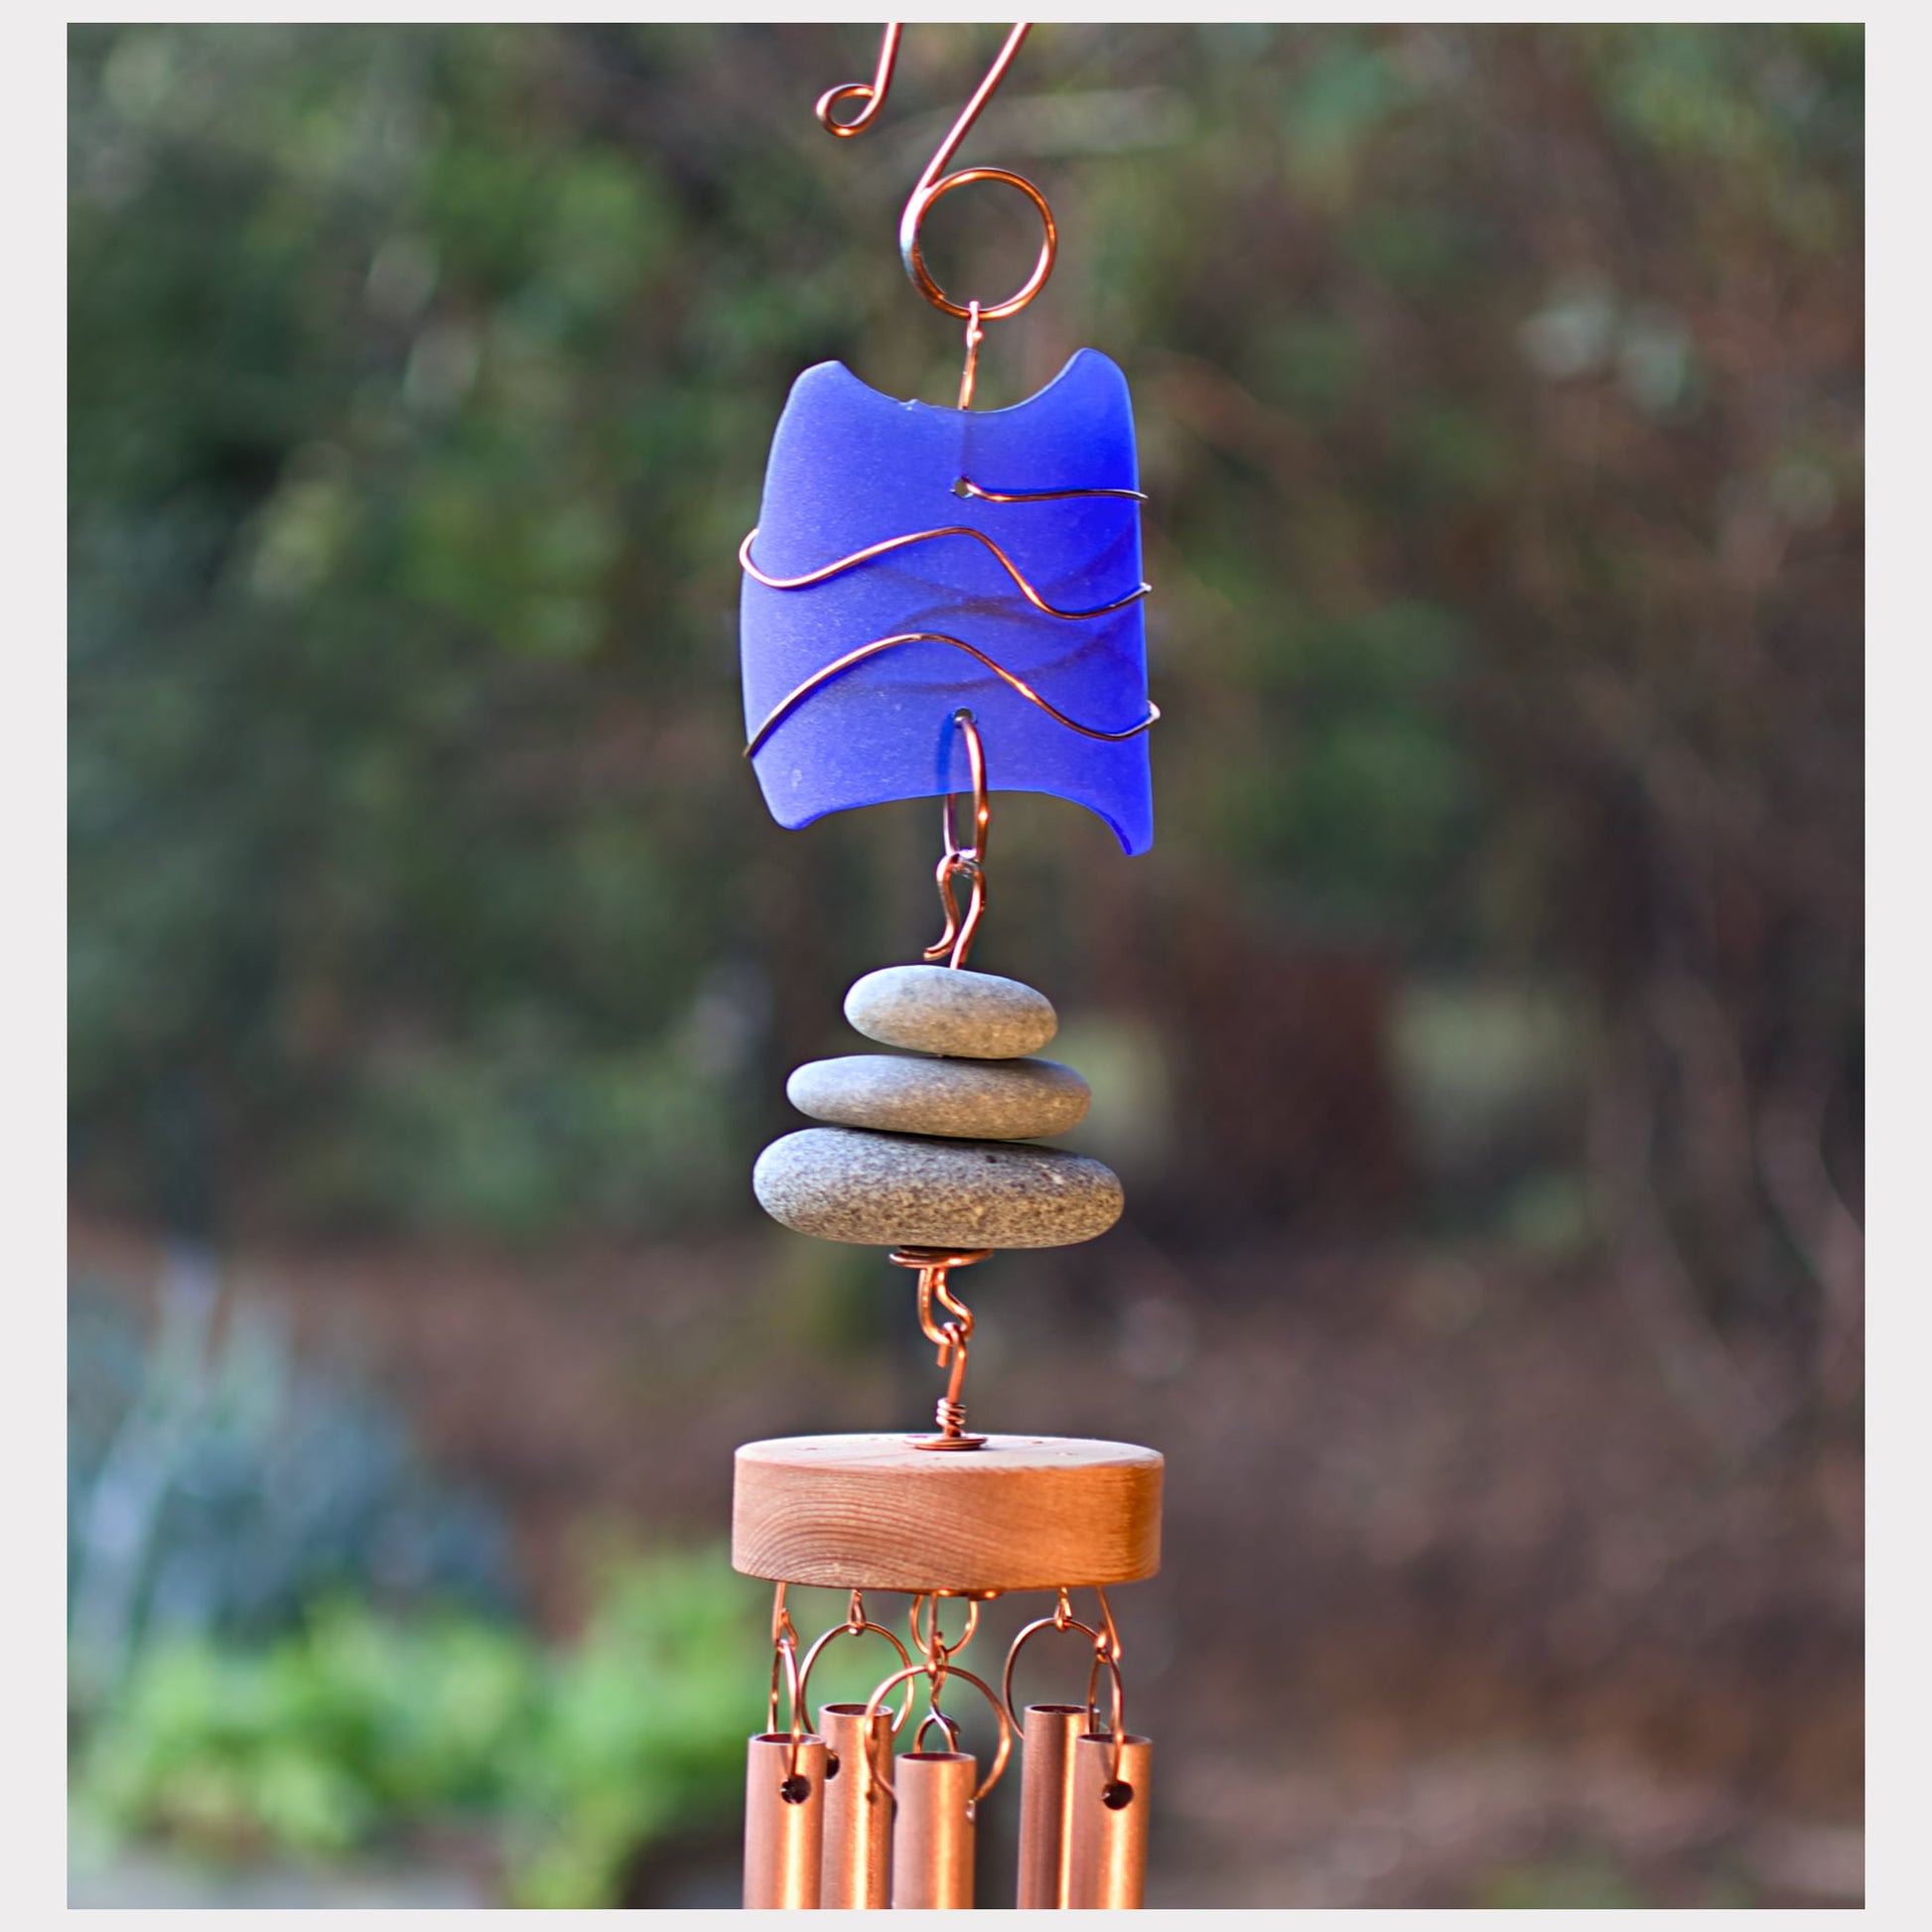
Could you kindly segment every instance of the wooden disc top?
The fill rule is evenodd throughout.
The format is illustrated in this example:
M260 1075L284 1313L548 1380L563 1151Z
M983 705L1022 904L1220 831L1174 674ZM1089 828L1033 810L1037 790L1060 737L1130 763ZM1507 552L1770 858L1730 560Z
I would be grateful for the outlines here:
M1080 1439L992 1436L979 1450L935 1451L912 1447L901 1433L777 1439L743 1446L736 1453L733 1522L733 1568L752 1577L808 1586L911 1591L986 1591L1113 1585L1151 1577L1159 1570L1163 1456L1144 1447Z

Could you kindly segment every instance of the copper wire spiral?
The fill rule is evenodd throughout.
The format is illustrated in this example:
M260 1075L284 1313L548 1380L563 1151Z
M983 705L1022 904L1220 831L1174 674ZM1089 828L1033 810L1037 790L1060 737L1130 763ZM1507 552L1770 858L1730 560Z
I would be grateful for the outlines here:
M1009 170L980 166L942 174L1003 78L1031 32L1031 23L1016 24L989 70L920 176L901 214L898 239L905 271L926 300L944 313L969 322L969 340L979 324L1015 315L1035 297L1051 272L1057 252L1057 231L1049 205L1035 184ZM931 207L949 193L980 182L999 182L1018 190L1033 206L1042 222L1042 243L1031 275L1016 293L998 304L958 303L941 290L925 266L918 230ZM884 105L894 71L903 24L891 22L885 29L873 81L846 83L825 91L814 110L825 130L839 138L852 138L871 125ZM863 101L862 109L849 120L839 120L832 111L845 100Z

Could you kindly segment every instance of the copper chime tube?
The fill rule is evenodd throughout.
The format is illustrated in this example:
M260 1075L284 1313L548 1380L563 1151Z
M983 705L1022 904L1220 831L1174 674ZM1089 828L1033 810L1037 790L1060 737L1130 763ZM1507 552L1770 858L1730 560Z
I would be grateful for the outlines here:
M795 1772L790 1761L793 1741L788 1732L771 1732L751 1737L748 1751L744 1882L745 1909L817 1908L820 1902L823 1822L826 1781L826 1744L824 1738L809 1733L798 1739Z
M819 1711L820 1729L830 1752L825 1790L821 1891L818 1902L823 1909L884 1909L890 1904L890 1863L893 1823L892 1804L873 1769L875 1751L883 1754L890 1749L891 1716L885 1709L875 1713L868 1732L865 1703L823 1705Z
M1064 1909L1067 1905L1067 1830L1074 1742L1090 1720L1085 1705L1036 1705L1026 1708L1022 1731L1023 1761L1020 1809L1017 1904L1020 1909Z
M899 1755L895 1768L897 1808L893 1844L892 1904L895 1909L972 1909L975 1824L972 1801L978 1778L976 1758L965 1752L913 1752Z
M1132 1909L1142 1907L1144 1897L1152 1743L1147 1738L1130 1734L1121 1738L1118 1780L1114 1770L1115 1741L1110 1735L1086 1732L1074 1742L1068 1833L1067 1903L1071 1909Z

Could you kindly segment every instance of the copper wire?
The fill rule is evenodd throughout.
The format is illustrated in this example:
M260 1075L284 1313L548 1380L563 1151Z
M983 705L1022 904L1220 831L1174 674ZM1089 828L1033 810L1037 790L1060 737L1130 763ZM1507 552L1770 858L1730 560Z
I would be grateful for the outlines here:
M1068 1589L1063 1586L1059 1590L1054 1612L1026 1624L1016 1635L1009 1648L1002 1681L1003 1700L1010 1717L1024 1737L1024 1727L1013 1704L1013 1678L1023 1646L1035 1634L1046 1629L1078 1631L1091 1641L1096 1662L1107 1653L1108 1639L1106 1632L1072 1616ZM1090 1713L1093 1707L1093 1691L1096 1687L1091 1675L1087 1703Z
M1110 743L1126 742L1149 730L1162 716L1160 708L1150 699L1147 717L1121 730L1107 730L1086 725L1067 716L1025 681L968 641L945 633L911 631L876 639L848 651L817 670L779 701L754 734L744 751L747 758L754 757L780 723L807 698L832 679L888 649L918 642L938 642L966 651L1021 697L1033 703L1064 727L1084 737Z
M975 1806L994 1788L1004 1771L1011 1751L1013 1728L996 1693L976 1675L956 1665L944 1664L937 1671L940 1683L956 1678L970 1684L984 1696L994 1711L999 1726L999 1740L990 1771L972 1796ZM865 1712L866 1726L898 1685L924 1673L931 1682L933 1667L921 1660L893 1675L875 1690ZM894 1782L875 1757L872 1773L891 1798L897 1798ZM933 1705L928 1716L947 1728L953 1722ZM930 1695L936 1699L939 1687L935 1684Z
M963 476L955 480L952 488L954 495L1002 504L1012 504L1087 496L1120 498L1144 502L1150 499L1145 492L1135 488L1087 486L1068 488L1015 491L994 491L977 484Z
M962 385L961 409L970 401L976 325L1016 314L1035 297L1051 272L1057 251L1057 231L1049 205L1035 185L1008 169L978 167L942 174L1017 56L1031 29L1031 23L1016 24L985 76L920 176L901 214L898 235L901 258L909 277L926 300L944 313L969 322L968 370ZM931 207L946 195L979 182L1000 182L1014 188L1030 201L1042 222L1042 243L1032 273L1016 293L998 304L958 303L937 286L924 262L918 230ZM816 103L817 120L834 136L847 139L869 128L883 106L892 80L903 24L892 22L886 26L873 81L846 83L827 90ZM840 121L832 110L847 99L865 103L850 120Z
M902 1642L889 1629L866 1617L862 1590L854 1589L850 1595L846 1620L831 1627L818 1637L806 1652L798 1671L798 1702L809 1711L808 1690L810 1674L821 1652L836 1638L847 1635L878 1634L893 1646L902 1664L910 1664L910 1656ZM909 1716L912 1698L909 1688L905 1704L892 1724L892 1730L896 1735Z
M883 106L893 73L902 27L902 23L888 23L885 29L879 61L873 82L847 83L827 90L816 103L815 112L821 124L836 137L847 138L858 134L871 124ZM845 99L862 99L866 103L861 111L849 120L838 120L831 110Z
M941 526L885 539L792 579L767 575L752 558L752 545L759 532L756 526L743 541L738 557L743 569L759 583L773 590L792 591L812 588L887 554L916 544L949 537L969 537L984 546L1004 568L1028 603L1046 616L1068 621L1086 621L1112 614L1150 595L1153 586L1145 582L1123 596L1088 610L1065 610L1046 602L998 541L972 526ZM1068 491L1064 494L1100 493Z
M797 1776L799 1753L806 1730L804 1719L803 1690L797 1650L797 1634L786 1605L786 1584L781 1581L775 1585L771 1629L773 1652L767 1709L766 1733L776 1734L780 1683L782 1678L788 1693L790 1717L787 1755L787 1781Z
M1098 1627L1072 1616L1068 1587L1059 1587L1054 1611L1026 1625L1016 1634L1009 1649L1001 1683L1004 1707L1024 1741L1024 1725L1013 1705L1013 1680L1022 1647L1035 1634L1046 1629L1077 1631L1091 1640L1092 1650L1085 1702L1090 1731L1098 1728L1097 1697L1100 1671L1106 1668L1111 1678L1111 1714L1107 1734L1113 1739L1110 1777L1117 1782L1126 1733L1124 1722L1124 1686L1120 1669L1121 1643L1104 1587L1093 1586L1101 1608Z
M937 1349L937 1365L951 1369L946 1389L935 1406L936 1435L908 1437L909 1446L927 1449L962 1450L984 1448L987 1438L966 1431L966 1412L961 1397L974 1318L970 1310L953 1296L947 1282L949 1269L973 1265L992 1251L960 1251L908 1248L893 1250L890 1259L897 1266L918 1269L917 1310L921 1330ZM933 1313L935 1302L950 1318L942 1320Z
M950 968L963 969L986 906L985 861L990 828L990 800L984 745L971 710L962 707L954 713L952 722L965 738L973 792L972 842L962 847L954 827L954 794L946 793L942 799L941 822L943 850L934 875L946 918L945 928L937 941L925 948L922 956L929 961L945 958ZM970 883L971 895L966 915L960 915L954 891L954 881L963 877Z
M939 1670L968 1645L977 1629L984 1594L972 1593L962 1596L966 1606L966 1620L960 1635L949 1644L943 1639L939 1619L939 1600L953 1592L928 1591L916 1593L908 1609L908 1621L914 1644L931 1668Z
M969 303L964 336L965 355L957 406L962 412L970 408L976 384L979 349L985 339L985 332L981 322L979 303L975 300Z

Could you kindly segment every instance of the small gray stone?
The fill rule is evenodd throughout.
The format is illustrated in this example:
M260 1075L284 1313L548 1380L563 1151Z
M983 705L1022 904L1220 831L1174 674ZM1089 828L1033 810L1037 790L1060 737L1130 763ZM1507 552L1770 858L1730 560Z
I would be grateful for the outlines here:
M1022 983L998 976L940 966L913 965L879 969L856 982L846 995L845 1015L856 1031L882 1043L935 1054L1005 1060L1035 1053L1051 1039L1058 1026L1053 1006L1043 995Z
M927 1136L1012 1141L1036 1139L1067 1132L1087 1115L1091 1089L1076 1072L1054 1061L1034 1058L995 1060L864 1054L811 1062L796 1068L787 1084L787 1097L799 1111L820 1120L846 1126Z
M788 1227L820 1238L881 1247L1040 1248L1080 1243L1102 1234L1117 1221L1125 1203L1119 1179L1103 1164L1086 1157L1026 1144L917 1138L842 1128L814 1128L792 1133L764 1149L753 1175L755 1193L767 1212Z

